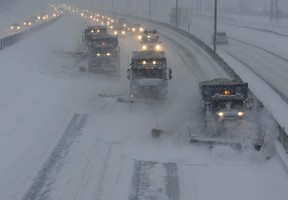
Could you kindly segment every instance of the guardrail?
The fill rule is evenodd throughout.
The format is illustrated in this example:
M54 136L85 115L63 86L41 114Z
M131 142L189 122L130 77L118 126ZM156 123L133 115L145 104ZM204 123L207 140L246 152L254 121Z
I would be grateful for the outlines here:
M225 71L226 71L229 76L233 79L242 81L242 80L238 74L236 74L234 70L230 67L228 63L225 62L218 54L213 51L211 47L210 47L204 42L198 38L194 35L182 29L177 28L174 26L170 24L165 23L153 20L144 19L136 16L129 16L117 13L117 15L121 15L125 17L132 17L146 22L155 24L155 25L164 27L174 31L180 34L189 39L201 48L207 53L208 53L215 62ZM285 128L284 128L275 120L277 123L279 132L278 139L278 140L282 145L287 152L288 154L288 135L286 132Z
M30 28L25 30L8 36L0 39L0 50L4 50L3 49L8 47L16 43L24 37L31 33L39 30L53 23L61 17L62 16L57 16L52 19L42 23L34 26Z

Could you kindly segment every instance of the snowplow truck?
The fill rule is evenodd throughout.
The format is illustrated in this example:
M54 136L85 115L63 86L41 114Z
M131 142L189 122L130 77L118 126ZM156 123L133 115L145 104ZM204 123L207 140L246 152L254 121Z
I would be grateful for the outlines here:
M105 71L114 71L119 69L120 67L120 50L119 45L118 38L110 35L108 34L100 34L102 35L95 36L91 39L91 43L88 50L88 69L92 71L98 71L96 70Z
M107 28L108 27L100 25L97 25L93 26L88 26L87 29L86 27L82 36L82 42L84 43L85 47L89 47L91 43L92 38L101 34L106 34L108 33Z
M132 59L131 65L130 63L131 68L127 70L127 77L130 81L130 101L134 101L134 100L139 98L144 99L161 100L166 98L168 94L168 80L172 78L172 70L167 67L167 63L164 51L133 51L132 54Z
M253 103L252 99L248 99L248 83L222 78L200 82L199 87L202 98L201 102L201 106L204 116L204 125L205 131L202 131L201 135L194 135L190 134L191 139L190 140L191 143L200 143L212 145L216 144L225 145L241 148L244 146L254 146L256 150L260 150L264 139L259 130L260 130L258 123L254 123L257 119L249 119L248 113L252 111Z

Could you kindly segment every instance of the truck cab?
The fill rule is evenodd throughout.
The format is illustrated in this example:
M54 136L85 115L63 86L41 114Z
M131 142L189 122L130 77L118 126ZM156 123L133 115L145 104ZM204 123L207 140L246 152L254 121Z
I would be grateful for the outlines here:
M219 120L234 120L241 119L245 116L246 102L248 98L248 84L244 82L239 82L227 79L223 79L216 79L209 81L204 81L199 84L202 97L201 106L204 111L210 112Z
M100 25L97 25L93 26L88 26L84 31L82 38L82 40L85 45L85 46L89 46L90 44L90 42L92 38L101 34L108 34L107 27L105 26Z
M101 35L91 38L90 45L90 47L88 51L88 68L91 70L103 69L104 70L112 70L119 69L120 65L120 50L118 42L118 38L110 35L108 34L101 34Z
M131 65L130 63L131 68L127 70L127 77L130 81L130 96L131 100L136 98L153 99L165 99L168 94L168 80L172 78L172 71L169 67L168 69L164 50L159 52L154 51L133 51L132 54L132 60Z

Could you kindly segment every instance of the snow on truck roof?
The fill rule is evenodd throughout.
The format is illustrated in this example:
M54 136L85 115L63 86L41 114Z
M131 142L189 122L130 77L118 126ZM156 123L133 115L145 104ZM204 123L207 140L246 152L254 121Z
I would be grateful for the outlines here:
M86 30L87 29L97 29L102 28L103 29L107 29L107 27L102 25L96 25L92 26L87 26Z
M141 59L146 58L144 59L155 58L153 59L161 58L165 58L165 52L163 51L133 51L132 54L132 59Z
M249 83L233 80L225 78L218 78L216 79L211 80L207 81L204 81L200 82L200 85L234 85L243 84L247 84Z
M96 40L107 39L113 39L118 40L117 37L111 35L106 33L102 33L104 34L94 35L96 36L92 37L92 40Z

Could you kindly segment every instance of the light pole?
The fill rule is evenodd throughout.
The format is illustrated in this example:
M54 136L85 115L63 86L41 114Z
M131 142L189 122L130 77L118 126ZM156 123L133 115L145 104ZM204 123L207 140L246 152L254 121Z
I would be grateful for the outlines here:
M129 7L130 2L131 1L127 0L127 11L126 12L128 13L125 13L129 15L130 9L130 5Z
M178 27L178 0L176 0L176 9L175 13L176 17L175 18L175 25L177 29Z
M239 0L239 17L240 21L242 17L242 5L241 0Z
M216 40L217 26L217 0L214 0L214 28L213 43L213 49L216 54Z
M149 0L149 21L151 21L151 0Z

